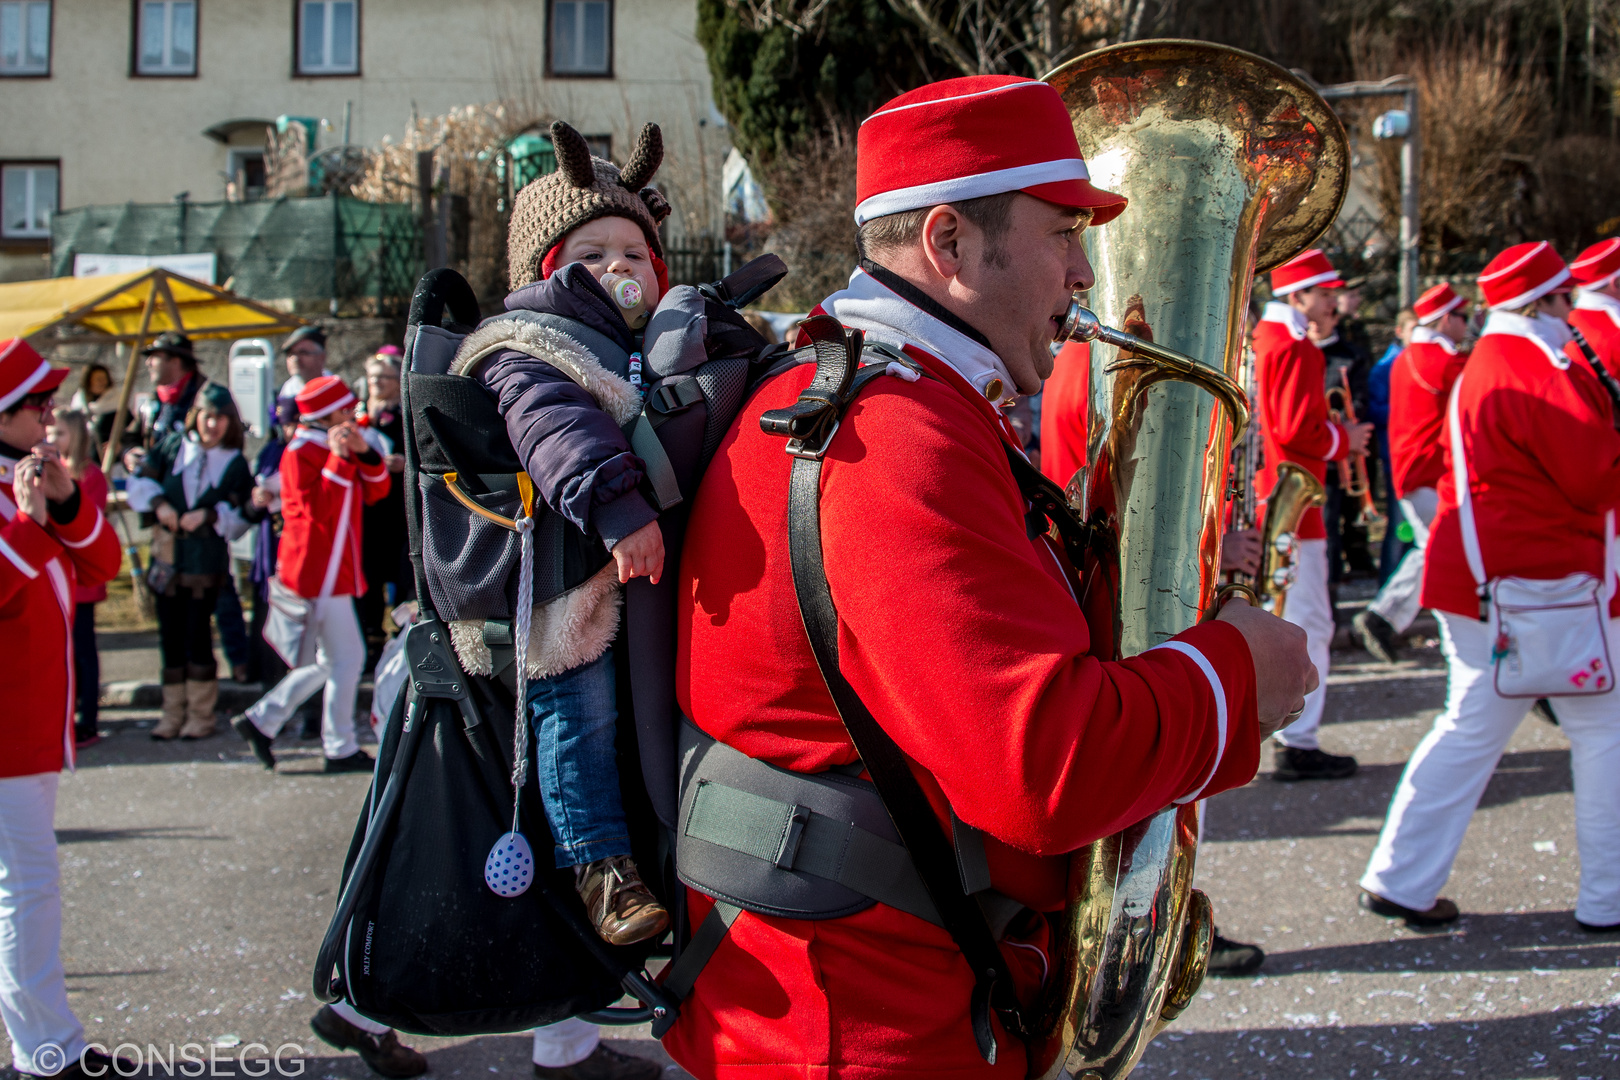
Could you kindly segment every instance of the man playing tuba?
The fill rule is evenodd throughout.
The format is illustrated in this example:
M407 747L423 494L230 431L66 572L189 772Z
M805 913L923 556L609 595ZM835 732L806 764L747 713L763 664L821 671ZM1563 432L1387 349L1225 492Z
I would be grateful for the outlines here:
M1090 184L1064 102L1049 85L1020 77L984 76L942 81L895 98L861 126L857 178L861 268L816 310L901 353L844 414L820 461L820 547L837 621L837 668L903 754L943 829L957 836L980 835L988 888L978 893L1000 949L1003 987L1027 1007L1049 968L1047 921L1031 913L1061 908L1069 853L1176 802L1240 786L1256 773L1260 744L1318 683L1301 630L1240 603L1158 647L1118 663L1098 660L1062 557L1030 522L1012 467L1017 444L1000 408L1015 395L1039 392L1072 291L1093 285L1081 233L1122 213L1125 200ZM664 1045L692 1074L725 1080L762 1075L1024 1077L1026 1055L997 1010L992 1054L978 1036L975 971L939 922L882 901L797 919L723 906L695 888L688 893L690 923L703 937L718 909L732 916ZM680 579L680 706L706 738L778 768L774 784L802 775L857 778L863 767L819 670L798 607L788 548L789 482L797 460L759 426L762 412L791 408L816 372L803 364L764 384L721 444L694 503ZM682 856L703 829L714 847L759 848L737 823L762 805L758 794L730 794L707 822L686 806L746 781L731 778L683 797ZM794 806L784 832L761 842L791 863L816 816Z

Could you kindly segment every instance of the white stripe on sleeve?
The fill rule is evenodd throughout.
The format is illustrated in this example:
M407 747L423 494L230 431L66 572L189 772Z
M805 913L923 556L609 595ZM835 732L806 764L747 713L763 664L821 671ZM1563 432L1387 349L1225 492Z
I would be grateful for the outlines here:
M105 519L100 510L97 509L95 525L87 537L80 541L75 542L58 537L59 541L65 546L72 549L81 549L87 547L98 538L104 526Z
M39 571L26 562L11 546L0 538L0 554L8 559L30 579L37 578Z
M1214 667L1200 651L1185 641L1171 640L1153 648L1177 651L1186 656L1194 662L1207 679L1215 699L1218 731L1215 760L1195 791L1175 801L1179 805L1197 800L1213 778L1222 760L1226 747L1228 727L1227 700L1223 685Z

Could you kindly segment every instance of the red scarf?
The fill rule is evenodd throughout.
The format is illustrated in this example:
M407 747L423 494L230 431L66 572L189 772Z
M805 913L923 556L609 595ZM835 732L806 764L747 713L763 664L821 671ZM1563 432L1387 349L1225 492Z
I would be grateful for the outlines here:
M195 377L194 373L188 375L183 379L175 383L167 385L160 385L155 388L156 395L159 401L167 406L178 402Z

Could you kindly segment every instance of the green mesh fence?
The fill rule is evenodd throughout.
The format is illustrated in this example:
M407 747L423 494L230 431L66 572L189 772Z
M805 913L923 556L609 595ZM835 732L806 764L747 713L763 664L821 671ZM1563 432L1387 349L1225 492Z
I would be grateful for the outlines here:
M424 267L420 217L413 205L402 203L376 204L342 196L291 198L239 203L133 204L82 207L57 213L52 220L52 274L70 276L76 253L151 255L212 252L217 256L217 282L248 298L261 301L290 301L302 307L335 301L341 309L363 313L392 314L404 308Z

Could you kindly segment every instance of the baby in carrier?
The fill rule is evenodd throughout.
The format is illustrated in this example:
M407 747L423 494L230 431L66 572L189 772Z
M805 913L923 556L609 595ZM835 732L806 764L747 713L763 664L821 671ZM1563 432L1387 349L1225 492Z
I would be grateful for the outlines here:
M559 169L525 186L515 199L509 230L510 314L534 312L556 317L541 325L505 316L486 321L462 346L454 369L476 378L495 395L512 444L534 484L535 496L612 556L591 579L535 609L529 649L527 702L539 787L555 843L555 866L574 868L577 889L598 932L609 943L625 944L662 935L669 923L668 913L643 883L634 864L616 764L616 689L611 643L617 631L622 585L637 575L659 581L664 569L664 546L656 506L643 492L645 465L632 451L621 425L640 411L638 360L642 326L668 285L657 228L670 208L647 184L662 158L661 136L656 125L646 125L622 173L612 163L592 157L582 136L560 121L551 127ZM525 349L507 348L473 359L496 341L519 341Z

